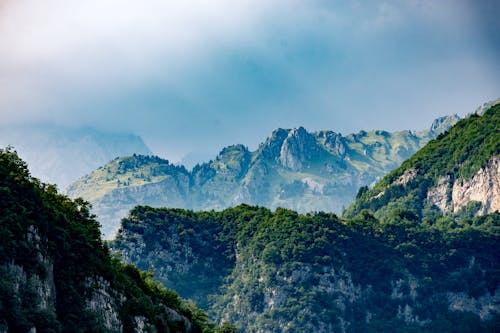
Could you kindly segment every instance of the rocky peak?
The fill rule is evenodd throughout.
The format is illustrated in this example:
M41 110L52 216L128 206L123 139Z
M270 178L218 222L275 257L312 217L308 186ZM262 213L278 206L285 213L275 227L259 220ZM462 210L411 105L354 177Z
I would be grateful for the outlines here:
M233 145L223 148L222 150L219 154L217 158L217 159L222 160L233 157L235 155L244 155L248 153L249 153L249 151L247 147L241 144L235 144L237 145Z
M477 108L474 113L478 115L483 115L485 111L494 106L498 104L500 104L500 98L497 98L497 99L490 101L484 103Z
M457 114L451 114L453 115L449 115L441 117L440 117L434 120L429 130L430 133L436 135L436 136L446 131L450 128L461 119Z
M251 161L251 154L247 147L243 145L239 144L226 147L220 152L216 159L214 163L214 167L218 172L227 173L236 173L235 176L242 176L246 172Z
M282 166L297 171L301 170L304 166L304 162L309 161L313 156L317 154L320 149L314 136L306 131L303 127L298 127L300 128L290 130L281 147L279 159Z
M323 144L326 148L328 150L339 156L343 157L346 153L347 146L346 145L345 139L342 134L331 131L321 131L316 134L318 138L323 141Z
M290 130L279 128L273 131L271 135L260 147L260 151L263 157L270 159L276 159L279 157L281 148L283 142L287 137Z

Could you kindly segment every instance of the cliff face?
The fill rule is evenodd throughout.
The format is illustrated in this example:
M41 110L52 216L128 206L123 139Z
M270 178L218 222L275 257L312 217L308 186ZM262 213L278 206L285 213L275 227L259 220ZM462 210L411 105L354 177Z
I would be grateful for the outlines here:
M123 264L109 255L109 251L100 238L99 225L90 214L88 206L81 200L73 201L59 194L53 186L46 185L31 177L23 161L11 150L0 151L0 332L202 332L213 332L214 328L199 309L182 301L175 293L154 282L149 274L139 271L133 266Z
M476 215L482 215L500 211L500 156L492 156L485 167L483 167L469 179L462 179L452 182L450 177L442 177L438 180L437 185L429 189L427 196L428 204L435 206L443 213L458 213L473 202L480 203L480 207L477 211Z
M474 201L481 203L481 207L478 212L478 214L485 214L492 213L496 211L500 211L500 156L496 155L491 158L486 166L481 169L469 179L464 180L460 180L454 183L452 189L452 195L453 212L457 213L471 202Z

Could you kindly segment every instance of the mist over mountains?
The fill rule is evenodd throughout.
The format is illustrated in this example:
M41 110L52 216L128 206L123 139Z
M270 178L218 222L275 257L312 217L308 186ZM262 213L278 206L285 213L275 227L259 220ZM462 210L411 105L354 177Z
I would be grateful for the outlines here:
M124 156L134 154L151 154L150 150L139 136L128 133L117 133L102 131L88 127L78 128L73 128L48 124L38 124L36 125L21 125L0 127L0 147L11 145L28 164L33 175L48 183L57 184L60 189L64 189L67 185L75 181L83 175L88 173L112 159L118 156Z

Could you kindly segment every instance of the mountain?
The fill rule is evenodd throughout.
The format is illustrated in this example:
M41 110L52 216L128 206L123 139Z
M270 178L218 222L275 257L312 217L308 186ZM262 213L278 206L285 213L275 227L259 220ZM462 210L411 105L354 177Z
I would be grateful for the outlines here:
M126 261L154 271L159 281L200 305L218 322L230 320L243 332L497 332L500 324L500 253L498 247L500 239L500 212L490 203L499 201L500 192L489 181L499 181L491 164L498 157L500 137L498 131L500 104L479 115L471 115L435 139L370 189L363 187L359 192L356 200L342 219L331 213L299 213L281 208L272 211L266 208L244 205L220 211L196 212L180 209L137 207L123 220L116 239L109 245ZM440 181L444 174L452 178L471 195L463 207L443 210L428 207L427 195ZM487 201L477 200L475 195L490 191ZM234 165L228 169L238 173L242 165ZM241 148L232 153L246 154L245 150ZM454 192L451 185L445 193ZM269 150L278 149L270 144Z
M134 154L152 154L140 137L126 133L112 133L89 128L72 128L60 126L39 124L35 125L9 126L0 128L0 147L13 146L21 157L27 162L33 175L48 183L57 184L59 188L64 188L81 177L118 156L124 156Z
M353 201L359 187L372 183L397 166L431 139L448 128L460 118L456 115L436 119L429 130L419 132L403 131L390 133L385 131L363 131L345 136L331 131L308 132L302 127L294 129L277 129L254 151L249 151L244 145L235 145L224 148L215 160L195 166L189 173L183 166L172 166L167 160L139 155L115 159L69 186L67 193L70 197L82 197L91 203L103 226L105 237L112 237L119 225L119 220L136 205L185 208L200 210L222 209L242 203L260 205L272 208L281 207L291 208L300 212L313 211L333 211L338 213Z
M13 150L7 149L0 152L0 332L204 332L232 332L231 324L217 329L207 319L206 314L192 304L182 300L172 291L153 281L151 273L141 272L131 265L125 264L110 256L109 249L100 238L99 224L93 219L86 203L81 200L73 201L58 193L53 185L47 185L30 176L26 165Z
M112 247L124 260L145 268L153 269L159 281L170 288L175 288L182 296L193 300L219 322L230 320L243 332L495 332L500 322L500 298L498 250L500 214L488 215L463 227L446 230L426 227L407 212L397 212L390 223L382 223L371 217L344 222L333 214L319 213L300 214L280 208L273 212L265 208L242 205L219 212L196 212L178 209L161 209L141 206L134 209L122 223L122 227Z
M387 176L372 189L363 188L358 194L358 200L345 213L345 217L353 217L366 208L378 218L385 218L392 210L399 208L413 210L420 218L432 220L434 216L442 214L451 215L481 215L500 211L500 103L487 110L482 115L474 114L460 121L445 135L440 135Z

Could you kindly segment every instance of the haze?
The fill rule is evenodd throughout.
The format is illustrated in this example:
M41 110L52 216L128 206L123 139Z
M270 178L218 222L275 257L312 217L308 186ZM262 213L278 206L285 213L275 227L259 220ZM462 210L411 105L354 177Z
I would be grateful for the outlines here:
M200 155L214 154L225 145L239 143L253 147L264 139L274 128L305 126L308 130L329 129L345 133L366 129L420 129L428 127L434 118L449 113L467 114L482 103L500 96L500 5L495 1L433 1L429 0L385 1L253 0L129 1L3 0L0 4L0 121L2 125L44 122L68 126L89 126L110 131L129 131L141 136L155 153L175 161L189 154Z

